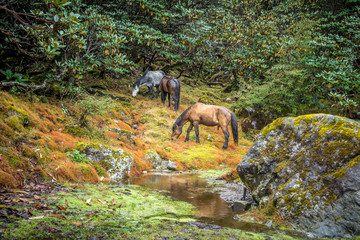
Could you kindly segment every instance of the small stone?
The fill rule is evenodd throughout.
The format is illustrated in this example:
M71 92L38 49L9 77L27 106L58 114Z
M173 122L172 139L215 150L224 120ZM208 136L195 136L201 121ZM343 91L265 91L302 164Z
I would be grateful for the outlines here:
M271 220L265 225L269 228L272 228L273 221Z
M248 210L251 206L251 202L245 201L236 201L238 202L234 202L231 207L233 210L234 211L243 211Z
M176 171L177 167L176 163L169 160L167 167L168 170Z

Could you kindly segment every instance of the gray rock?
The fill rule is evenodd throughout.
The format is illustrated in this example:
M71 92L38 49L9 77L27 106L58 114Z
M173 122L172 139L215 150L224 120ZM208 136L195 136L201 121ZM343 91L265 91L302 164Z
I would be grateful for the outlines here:
M261 205L270 201L286 216L290 218L292 223L299 228L320 237L351 237L360 234L360 123L346 118L323 114L315 114L289 118L279 118L264 128L259 135L257 141L238 165L237 170L242 180L251 192L253 199Z
M176 163L169 160L167 165L167 169L169 170L176 171L178 167L177 167Z
M160 170L160 171L165 170L170 170L175 171L177 170L177 166L175 162L173 162L170 160L163 160L158 153L154 150L147 150L145 153L145 159L152 162L153 166L153 169Z
M100 162L102 166L106 169L109 174L110 178L112 182L120 182L130 174L131 167L134 162L133 158L130 154L125 152L121 148L116 149L108 148L103 146L99 144L81 144L78 148L80 152L85 154L88 159L95 161Z
M265 225L269 228L271 228L272 227L273 221L271 220Z
M233 203L231 207L234 211L244 211L250 209L251 205L251 202L245 201L237 201L233 202Z
M153 164L153 169L160 170L165 170L167 162L164 162L163 160L158 153L154 150L150 149L145 152L145 159L149 161Z

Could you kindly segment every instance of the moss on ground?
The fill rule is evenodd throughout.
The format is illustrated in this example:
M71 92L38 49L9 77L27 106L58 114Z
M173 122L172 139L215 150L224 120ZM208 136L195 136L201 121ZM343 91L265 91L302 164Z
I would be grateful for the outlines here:
M277 234L259 234L236 229L222 228L217 230L203 229L187 224L195 219L191 218L195 211L193 206L185 202L175 201L158 193L134 186L100 185L70 185L62 190L48 195L36 196L38 202L26 205L12 207L13 211L30 211L33 216L25 218L12 217L2 236L6 239L123 239L249 239L294 239L288 236Z

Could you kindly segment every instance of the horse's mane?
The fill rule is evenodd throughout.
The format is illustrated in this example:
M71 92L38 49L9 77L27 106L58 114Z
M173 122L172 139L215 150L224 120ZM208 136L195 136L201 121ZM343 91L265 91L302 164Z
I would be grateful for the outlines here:
M177 119L174 124L174 126L177 125L179 125L182 119L192 106L191 106L183 112Z

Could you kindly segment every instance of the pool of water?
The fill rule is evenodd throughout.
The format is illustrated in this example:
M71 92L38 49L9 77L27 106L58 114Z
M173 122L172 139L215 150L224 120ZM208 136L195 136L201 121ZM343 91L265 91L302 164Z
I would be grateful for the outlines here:
M235 212L230 206L231 204L222 199L218 193L214 192L212 188L208 185L206 180L194 174L187 174L149 173L131 179L131 184L147 187L153 190L159 191L175 200L185 201L191 203L199 212L193 217L199 220L199 222L221 226L235 228L255 232L267 232L272 229L260 224L240 222L235 221L234 218L235 214L242 212Z

